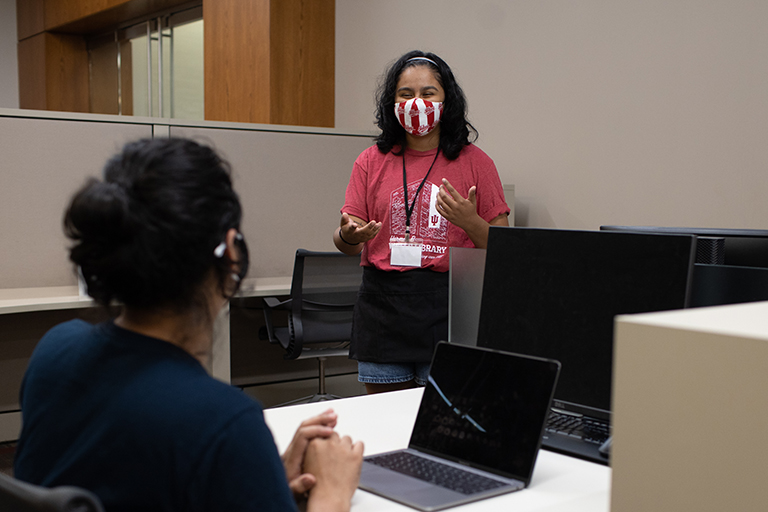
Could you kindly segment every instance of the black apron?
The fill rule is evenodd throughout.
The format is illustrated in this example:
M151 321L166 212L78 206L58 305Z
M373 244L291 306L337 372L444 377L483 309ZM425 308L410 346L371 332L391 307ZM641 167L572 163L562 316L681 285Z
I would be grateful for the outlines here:
M350 358L361 361L379 363L430 363L436 342L448 339L448 273L419 268L402 272L378 270L372 267L365 267L361 286L355 307L350 352Z

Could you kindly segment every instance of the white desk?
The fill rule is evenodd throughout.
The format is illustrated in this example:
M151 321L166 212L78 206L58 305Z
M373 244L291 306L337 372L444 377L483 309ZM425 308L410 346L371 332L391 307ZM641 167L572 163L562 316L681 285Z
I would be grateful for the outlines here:
M0 289L0 314L7 314L40 311L74 309L91 307L95 306L94 301L88 297L78 296L78 286L61 286L57 287Z
M336 411L339 417L336 429L339 433L364 442L366 455L407 447L423 389L415 389L325 402L292 406L265 410L265 416L281 454L289 443L301 421L330 407ZM608 512L609 506L611 468L547 451L540 450L531 484L525 490L462 506L450 510L480 512L516 511L561 512ZM413 509L357 489L352 502L352 512L413 511Z
M88 297L79 296L77 285L67 286L30 288L0 289L0 314L8 314L39 311L73 309L95 307L95 302ZM283 277L248 278L243 281L238 297L261 297L273 295L287 295L290 291L291 277Z
M278 295L288 295L290 292L292 277L287 275L286 277L272 277L250 278L244 279L237 297L241 297L245 298L252 297L262 297Z

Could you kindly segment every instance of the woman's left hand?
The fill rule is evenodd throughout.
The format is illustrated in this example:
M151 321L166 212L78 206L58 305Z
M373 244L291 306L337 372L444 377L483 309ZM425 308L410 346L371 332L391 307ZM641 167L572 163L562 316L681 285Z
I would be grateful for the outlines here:
M310 441L316 438L327 438L331 436L337 421L337 415L331 408L320 414L308 419L301 423L295 434L293 439L283 455L282 459L289 485L294 495L299 496L310 490L317 483L314 475L302 472L306 451Z
M443 179L437 197L436 203L437 211L450 222L466 231L469 225L478 218L477 210L476 191L475 185L469 189L467 198L462 197L460 193L449 183L447 179Z

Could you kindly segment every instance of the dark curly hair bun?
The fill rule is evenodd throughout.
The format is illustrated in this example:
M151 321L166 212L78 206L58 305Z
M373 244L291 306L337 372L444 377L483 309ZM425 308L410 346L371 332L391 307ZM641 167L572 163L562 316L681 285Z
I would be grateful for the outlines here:
M91 179L74 195L64 216L64 232L74 243L70 250L70 258L81 270L90 295L98 302L106 305L116 300L133 307L146 308L160 306L186 308L200 299L197 295L200 285L214 268L221 285L231 273L231 262L226 258L217 258L213 252L231 228L239 230L242 214L239 200L232 187L229 165L211 148L186 139L144 139L131 143L105 164L103 181ZM247 268L247 260L240 265Z

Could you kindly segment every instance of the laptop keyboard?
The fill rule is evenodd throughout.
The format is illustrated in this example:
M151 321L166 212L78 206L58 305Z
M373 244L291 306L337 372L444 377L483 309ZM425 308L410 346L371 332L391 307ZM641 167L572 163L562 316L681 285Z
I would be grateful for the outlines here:
M571 437L595 444L602 444L610 435L608 423L596 419L560 413L551 411L547 421L546 431L550 433L555 433Z
M508 484L429 459L423 458L408 452L397 452L366 458L366 461L385 468L420 479L451 490L467 495L494 489Z

